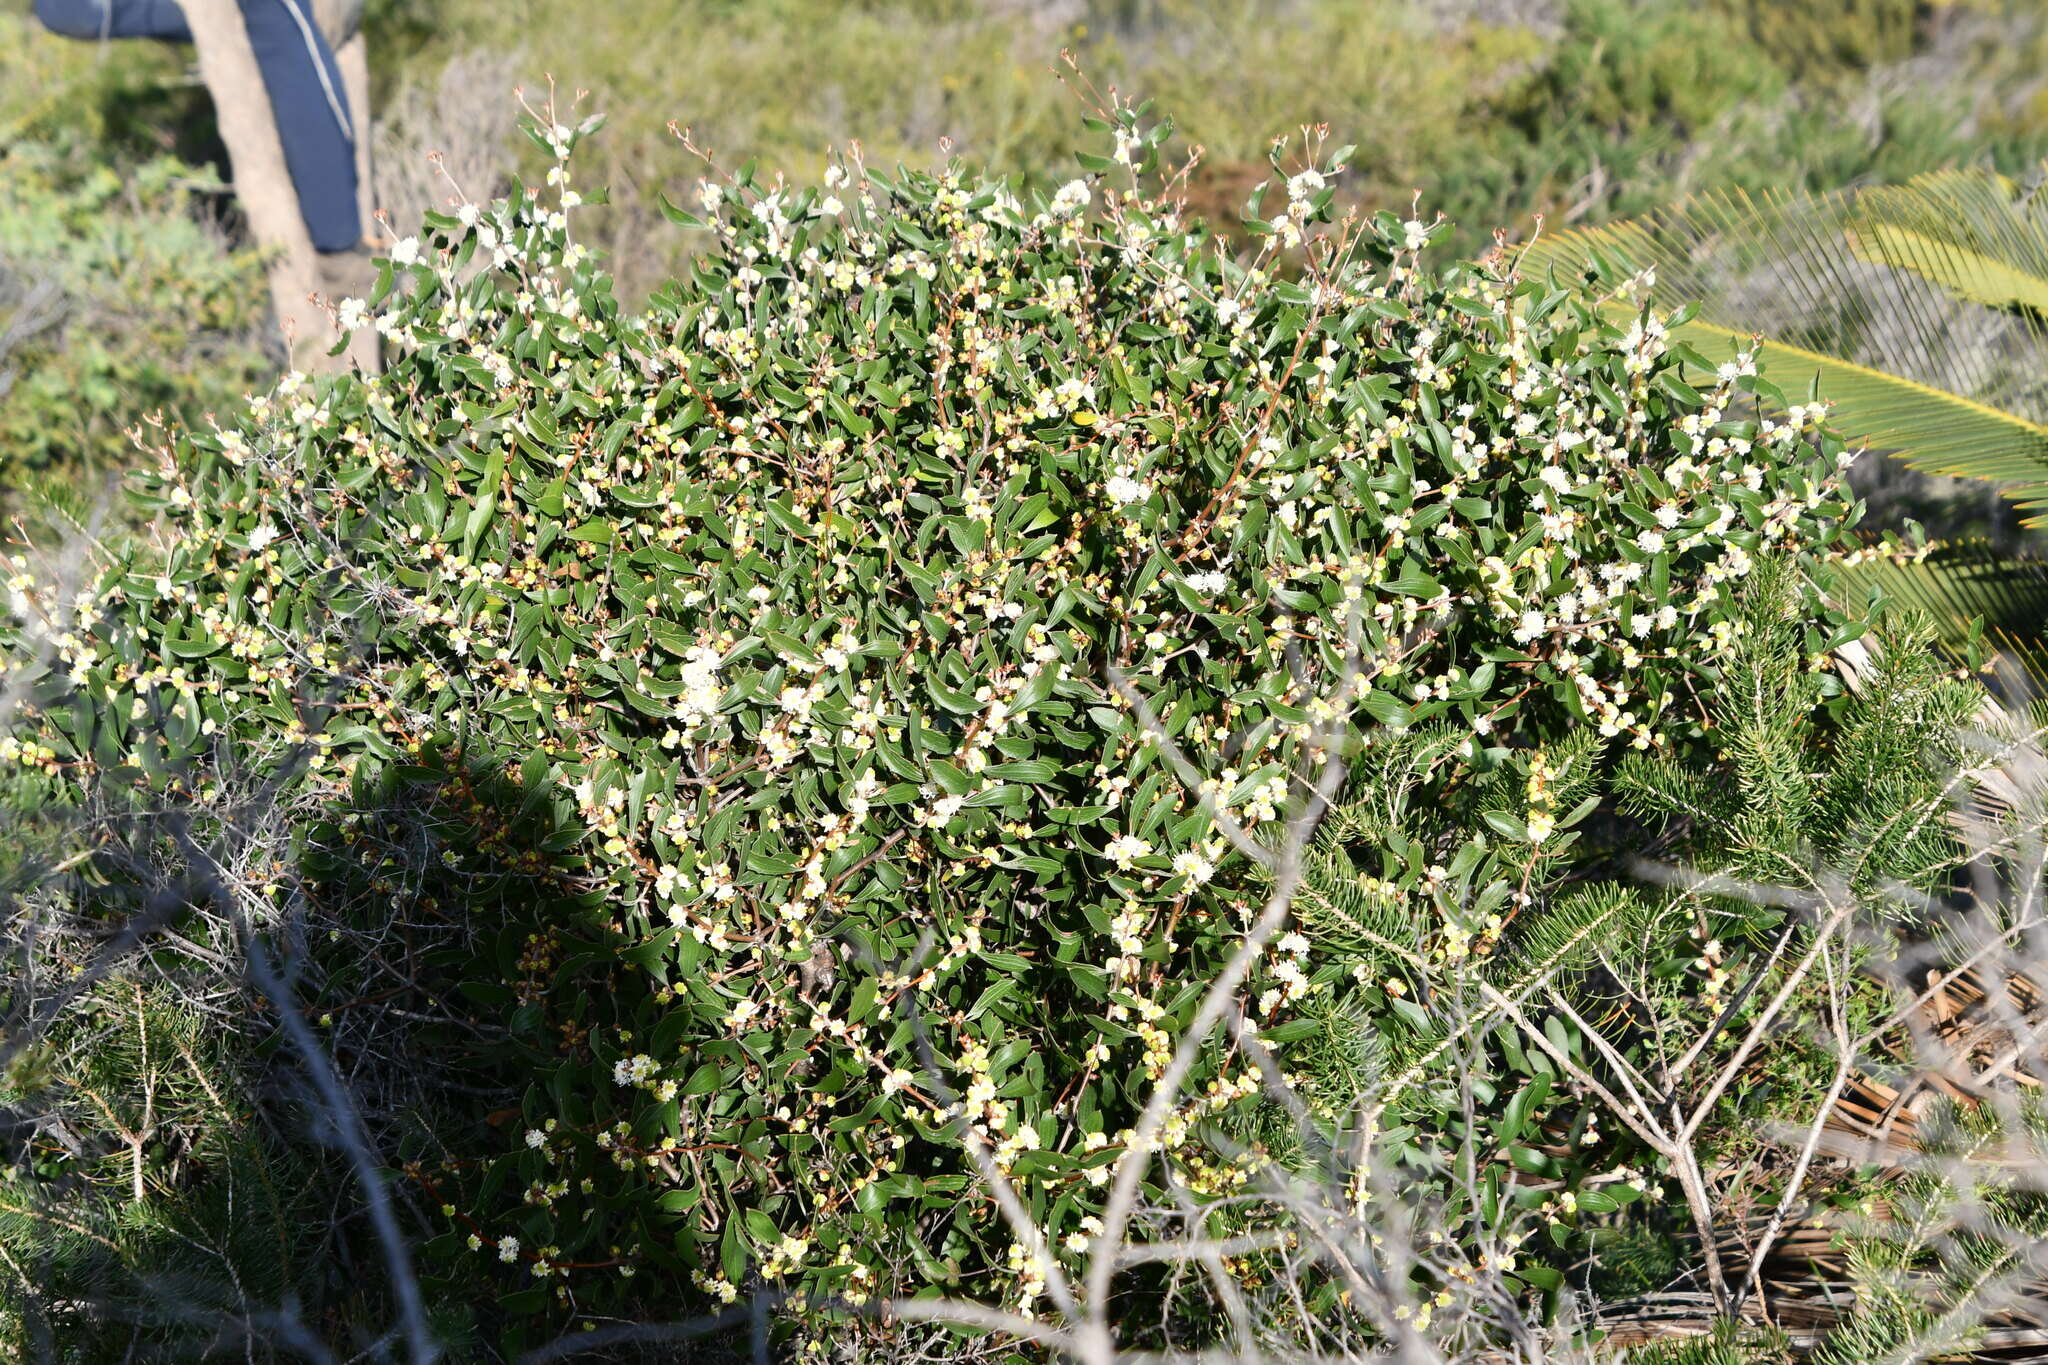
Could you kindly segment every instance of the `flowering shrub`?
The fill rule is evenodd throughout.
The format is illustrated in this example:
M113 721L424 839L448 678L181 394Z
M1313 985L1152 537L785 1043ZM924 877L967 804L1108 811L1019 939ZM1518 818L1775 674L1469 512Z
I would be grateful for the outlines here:
M1509 261L1426 269L1429 223L1327 221L1340 151L1305 142L1248 264L1213 253L1153 162L1165 129L1118 105L1101 122L1112 153L1043 202L961 173L883 175L851 159L801 194L747 170L700 185L708 252L633 317L576 238L570 152L590 128L536 127L556 163L545 188L430 218L340 321L382 331L393 362L381 379L313 388L293 376L218 430L181 437L140 492L169 528L160 551L113 562L90 593L59 598L15 574L23 633L54 651L35 724L0 753L62 792L101 782L206 791L195 755L277 767L306 745L299 785L332 803L305 835L324 865L346 854L381 781L441 782L471 834L440 849L440 882L494 917L503 955L466 988L522 1048L533 1078L515 1128L481 1164L423 1157L413 1170L449 1219L448 1251L519 1279L513 1307L596 1303L637 1271L684 1274L727 1301L750 1276L857 1298L908 1281L963 1283L1029 1308L1043 1273L1006 1235L961 1149L971 1130L1070 1256L1083 1252L1134 1115L1260 897L1208 812L1221 806L1256 833L1288 808L1316 757L1384 744L1426 723L1461 727L1454 771L1513 770L1486 822L1503 857L1531 865L1571 840L1542 747L1575 729L1649 751L1683 747L1698 730L1692 690L1732 633L1734 589L1765 551L1804 557L1836 536L1838 442L1775 393L1740 355L1722 364L1673 348L1653 313L1618 326L1572 287L1515 277ZM1259 1086L1249 1060L1222 1044L1208 1051L1157 1146L1189 1188L1225 1190L1245 1169L1204 1134ZM1268 949L1246 990L1245 1023L1285 1049L1304 1001L1350 978L1291 932ZM1417 953L1465 955L1512 934L1512 912L1475 926L1446 915ZM1443 879L1420 847L1374 893L1423 900ZM1836 644L1815 601L1809 653ZM420 892L372 867L375 896ZM1205 769L1185 782L1159 734Z

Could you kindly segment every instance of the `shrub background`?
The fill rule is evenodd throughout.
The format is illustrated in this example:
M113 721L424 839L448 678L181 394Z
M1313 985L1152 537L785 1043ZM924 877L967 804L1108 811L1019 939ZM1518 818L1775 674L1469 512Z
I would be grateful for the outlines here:
M1256 828L1297 802L1312 754L1397 752L1421 798L1462 815L1468 831L1338 846L1412 955L1376 976L1383 940L1324 953L1290 933L1253 974L1254 1021L1279 1046L1318 1034L1302 1007L1398 1011L1394 975L1495 956L1508 971L1643 908L1628 896L1551 905L1538 871L1573 847L1601 744L1691 754L1702 731L1695 689L1744 629L1737 591L1761 561L1809 563L1841 534L1840 444L1742 362L1671 348L1654 313L1617 326L1571 285L1421 264L1430 228L1394 217L1329 227L1344 149L1298 147L1249 265L1231 264L1173 202L1141 194L1170 130L1115 107L1091 174L1024 202L1005 182L845 168L804 192L746 175L698 189L712 231L689 276L630 314L570 226L585 219L561 122L534 132L558 156L545 190L440 216L396 247L378 298L343 315L388 336L395 363L375 384L287 385L217 432L177 436L142 491L168 538L128 552L83 599L42 598L26 625L55 644L29 763L58 804L215 790L215 771L306 764L293 864L270 861L237 890L252 927L305 900L320 919L452 917L461 991L518 1119L455 1118L410 1147L409 1173L451 1222L440 1256L516 1275L499 1309L512 1317L694 1284L714 1302L759 1279L858 1297L912 1283L961 1286L1029 1308L1044 1282L980 1201L952 1125L963 1121L1076 1255L1144 1093L1258 899L1200 793ZM1260 1088L1248 1059L1220 1048L1163 1136L1177 1179L1215 1196L1258 1169L1202 1136ZM1861 630L1797 578L1802 671ZM1109 678L1122 669L1176 741L1224 768L1178 775ZM390 860L391 803L433 811L420 862ZM343 1026L354 986L338 972L303 1007Z
M690 175L663 126L676 119L732 168L758 157L808 182L823 172L827 147L859 137L872 163L937 167L951 149L1047 189L1072 173L1075 100L1050 77L1061 48L1072 49L1091 79L1174 110L1183 143L1207 150L1194 187L1196 211L1227 225L1265 171L1267 145L1311 122L1332 122L1361 145L1339 190L1347 202L1407 212L1413 196L1452 219L1455 250L1480 251L1497 227L1523 238L1538 212L1554 225L1630 214L1702 187L1827 186L1901 178L1938 165L1987 162L2023 174L2048 150L2042 15L2024 0L1684 5L1647 0L1374 0L1370 3L1125 0L1025 4L1004 0L799 0L581 5L374 0L369 7L381 195L401 233L451 192L424 157L438 150L470 200L491 198L509 173L544 170L516 134L509 85L537 90L551 69L567 88L588 87L615 124L584 177L611 190L617 209L596 231L630 304L677 270L689 248L662 228L657 196ZM134 43L95 48L42 34L19 4L0 11L0 156L106 165L123 179L167 150L188 164L219 158L206 104L176 49ZM75 429L53 395L98 364L91 328L66 333L82 354L36 360L54 379L0 398L0 419L48 444L57 467L102 470L120 442ZM260 289L152 207L132 208L97 200L96 222L124 219L137 256L184 262L195 280L239 278L235 304L207 285L205 309L224 308L230 335L258 315ZM99 424L112 432L161 405L192 419L244 386L241 358L197 365L173 348L139 345L125 356L165 375ZM121 272L133 307L184 317L190 288L141 271ZM63 247L102 290L109 272L75 217ZM204 194L184 204L207 217L230 206ZM921 79L904 79L903 52L916 51Z
M395 249L391 292L348 320L387 329L402 359L377 386L284 387L213 428L175 434L92 593L28 553L9 564L32 708L0 751L62 964L174 892L181 942L138 967L181 988L224 991L198 964L273 950L296 971L282 993L235 980L204 1047L127 974L94 991L5 1081L10 1108L34 1116L0 1227L47 1283L6 1326L33 1340L52 1301L87 1355L126 1336L190 1347L203 1329L151 1305L310 1303L336 1338L389 1314L360 1203L298 1062L342 1065L427 1247L436 1330L469 1351L513 1350L579 1314L643 1315L787 1284L853 1293L916 1283L1032 1306L1040 1277L975 1195L935 1070L1074 1258L1141 1087L1260 892L1103 680L1116 662L1188 747L1232 764L1215 794L1266 825L1316 749L1343 748L1362 769L1318 847L1307 910L1258 966L1249 1002L1324 1125L1394 1073L1373 1144L1422 1190L1456 1197L1462 1158L1483 1164L1492 1202L1444 1224L1451 1248L1538 1306L1590 1275L1640 1286L1649 1272L1577 1259L1654 1221L1670 1182L1512 1029L1468 1026L1485 991L1547 976L1681 1020L1785 921L1616 887L1608 859L1635 839L1750 876L1797 870L1817 847L1877 888L1940 886L1957 851L1945 827L1887 842L1889 824L1940 802L1923 762L1978 700L1902 632L1871 699L1840 699L1827 655L1863 628L1817 558L1855 513L1835 496L1839 443L1735 359L1669 352L1651 315L1597 317L1571 281L1525 282L1532 331L1510 340L1498 262L1414 275L1431 230L1377 175L1398 162L1397 120L1367 121L1380 146L1293 156L1195 188L1228 203L1271 181L1230 241L1270 268L1243 273L1162 206L1105 197L1132 161L1191 140L1114 115L1073 181L1062 131L1010 187L915 172L868 181L741 172L710 248L657 245L633 138L600 171L628 192L615 217L578 205L552 112L534 137L542 196L438 217ZM1439 105L1439 130L1502 119L1446 200L1528 195L1540 168L1582 166L1586 202L1604 202L1598 149L1633 148L1641 184L1684 173L1667 138L1710 119L1737 144L1792 86L1755 63L1719 72L1725 106L1683 85L1706 29L1673 12L1585 6L1500 17L1402 9L1376 41L1467 53L1486 76ZM1175 1179L1208 1198L1261 1167L1315 1169L1337 1133L1282 1124L1240 1053L1219 1046L1168 1133ZM1243 28L1243 12L1128 7L1093 42L1113 73L1170 21L1292 55L1296 34ZM1745 1152L1746 1125L1826 1074L1824 1056L1789 1043L1731 1101L1706 1150ZM1833 72L1844 87L1961 29L1878 9ZM971 53L1025 31L1013 10L838 10L846 34L916 18ZM1314 224L1359 198L1396 204L1360 230L1387 290L1340 275ZM206 256L205 195L169 186L142 241ZM718 13L739 68L800 8ZM1335 73L1365 69L1355 29L1304 22ZM79 471L103 461L104 420L37 457ZM1354 634L1374 670L1353 715L1332 695ZM59 195L54 254L92 264L90 231ZM1955 145L1950 90L1920 82L1931 146ZM1872 161L1828 111L1799 144ZM172 401L201 411L214 370L171 379ZM1600 103L1607 42L1641 63ZM208 1278L277 1244L260 1284ZM1139 1307L1136 1333L1212 1330ZM2006 101L2000 155L2026 146L2020 102ZM45 381L82 357L75 339L34 359ZM634 279L617 288L587 241L611 242ZM458 108L446 71L407 97ZM295 1057L284 1022L303 1017L322 1041ZM244 1106L269 1126L230 1143ZM1233 107L1284 107L1263 85ZM1611 762L1634 739L1663 758ZM8 169L46 165L18 139Z

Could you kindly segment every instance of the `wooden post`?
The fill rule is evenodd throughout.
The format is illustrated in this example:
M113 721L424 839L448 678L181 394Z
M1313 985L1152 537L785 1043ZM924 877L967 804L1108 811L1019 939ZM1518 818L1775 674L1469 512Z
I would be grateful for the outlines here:
M365 239L381 239L374 216L376 201L372 176L370 93L366 38L359 28L334 48L354 131L360 229ZM380 338L374 327L364 326L353 334L345 357L365 374L381 373ZM351 293L367 294L375 273L363 271L364 279Z
M310 372L334 371L342 358L325 356L334 335L330 319L313 298L320 281L318 258L311 243L284 156L271 103L236 0L181 0L181 6L193 34L200 75L214 102L221 135L230 159L233 185L257 244L270 256L268 275L275 310L294 364Z
M358 189L358 207L362 234L367 240L379 237L374 215L376 209L371 152L372 122L370 108L370 89L366 39L359 29L335 50L355 133L355 159Z

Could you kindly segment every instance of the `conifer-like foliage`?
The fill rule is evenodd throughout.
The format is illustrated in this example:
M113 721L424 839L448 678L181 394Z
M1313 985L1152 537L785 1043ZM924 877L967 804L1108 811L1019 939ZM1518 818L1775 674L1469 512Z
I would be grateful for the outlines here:
M1948 779L1963 759L1963 738L1983 697L1980 688L1954 679L1934 650L1930 623L1910 610L1891 623L1863 694L1837 702L1830 717L1820 705L1841 684L1813 669L1800 644L1804 631L1797 601L1774 566L1756 582L1742 626L1744 636L1711 697L1710 727L1717 749L1714 765L1701 769L1670 758L1632 757L1619 770L1619 794L1638 814L1685 823L1694 860L1708 869L1771 887L1816 890L1832 878L1865 904L1881 900L1896 886L1926 890L1953 861L1959 845L1943 818L1964 793Z
M148 1354L181 1357L223 1347L273 1360L278 1314L290 1305L346 1303L349 1269L336 1244L333 1188L317 1178L318 1144L291 1141L288 1127L299 1117L289 1105L265 1114L251 1099L238 1033L206 1018L175 990L130 976L81 998L33 1050L16 1058L0 1091L9 1121L11 1177L0 1185L0 1238L11 1279L0 1339L26 1359L89 1360Z
M1482 1216L1440 1225L1475 1261L1547 1290L1566 1283L1558 1268L1521 1246L1533 1210L1553 1250L1590 1251L1602 1284L1630 1276L1632 1223L1592 1217L1681 1194L1682 1158L1661 1117L1698 1115L1696 1143L1725 1157L1755 1151L1758 1121L1809 1116L1827 1077L1829 1009L1866 1026L1886 1000L1875 980L1803 981L1813 953L1839 954L1845 968L1897 925L1927 921L1926 894L1946 887L1965 852L1948 815L1966 789L1954 778L1981 689L1956 677L1931 651L1925 618L1892 622L1874 638L1878 660L1853 695L1803 651L1797 568L1772 559L1749 578L1721 649L1700 661L1714 681L1700 696L1706 748L1604 762L1598 736L1581 730L1487 775L1460 775L1474 790L1448 803L1424 776L1456 753L1456 734L1423 730L1369 751L1354 774L1360 796L1325 820L1297 902L1328 991L1283 1029L1329 1145L1355 1164L1370 1149L1451 1207L1477 1182ZM1530 783L1571 812L1546 848L1502 837ZM1738 1177L1717 1191L1703 1169L1692 1237L1716 1236L1715 1196L1746 1194ZM1744 1040L1782 990L1768 1056ZM1642 823L1585 822L1603 809ZM1315 1143L1290 1152L1312 1163ZM1577 844L1589 828L1604 846Z

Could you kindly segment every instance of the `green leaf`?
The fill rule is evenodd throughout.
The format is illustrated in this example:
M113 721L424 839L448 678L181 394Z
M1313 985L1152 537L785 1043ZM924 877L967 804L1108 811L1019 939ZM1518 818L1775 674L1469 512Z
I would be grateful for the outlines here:
M1522 818L1506 811L1496 810L1482 812L1482 818L1488 826L1503 837L1518 843L1527 843L1529 839L1529 832Z
M1021 760L990 765L983 770L983 776L1001 781L1030 784L1042 784L1051 781L1059 775L1060 769L1052 763L1042 760Z

